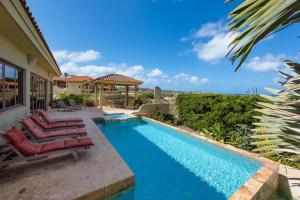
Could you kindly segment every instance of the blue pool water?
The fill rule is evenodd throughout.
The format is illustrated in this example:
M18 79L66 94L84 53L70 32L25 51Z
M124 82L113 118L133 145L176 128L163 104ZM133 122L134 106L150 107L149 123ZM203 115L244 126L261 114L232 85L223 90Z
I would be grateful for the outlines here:
M114 114L104 114L104 117L107 119L124 119L128 118L128 115L123 113L118 113Z
M136 181L134 189L129 190L115 198L119 200L132 199L137 200L160 199L169 200L202 199L213 200L226 199L231 195L242 185L261 167L260 163L214 145L184 134L172 129L151 121L142 119L134 119L136 120L123 121L115 123L97 123L98 126L123 158L135 174Z

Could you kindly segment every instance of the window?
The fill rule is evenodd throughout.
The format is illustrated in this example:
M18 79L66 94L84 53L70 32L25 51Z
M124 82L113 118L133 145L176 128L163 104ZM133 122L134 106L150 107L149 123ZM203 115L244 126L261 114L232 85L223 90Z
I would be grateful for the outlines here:
M47 80L37 75L33 74L31 74L31 80L30 78L31 86L31 92L30 103L30 107L31 113L35 112L37 110L41 109L45 110L46 108L46 104L47 86Z
M23 103L23 70L13 65L12 65L0 60L0 110L2 110L19 105Z

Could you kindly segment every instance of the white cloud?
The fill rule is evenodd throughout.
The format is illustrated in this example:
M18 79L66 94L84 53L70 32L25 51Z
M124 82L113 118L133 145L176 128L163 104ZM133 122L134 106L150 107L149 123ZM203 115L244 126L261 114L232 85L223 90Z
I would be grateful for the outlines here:
M130 66L125 63L115 64L117 63L111 63L104 65L85 65L81 66L76 63L72 62L68 62L60 66L63 73L67 73L70 75L85 75L90 76L95 78L101 76L113 73L121 74L133 77L151 85L157 85L165 83L176 83L180 82L180 83L184 82L189 83L196 85L205 83L209 80L205 78L199 78L198 76L185 74L186 73L180 73L173 76L170 76L162 71L161 69L157 68L147 70L141 65L136 65Z
M226 27L224 22L221 20L216 22L209 22L201 26L198 30L193 32L190 36L182 37L180 41L186 41L191 40L193 48L191 52L195 53L198 59L213 64L217 64L220 60L224 59L228 51L228 47L231 42L239 33L229 33Z
M67 73L71 75L86 75L91 76L96 78L97 77L105 75L112 73L116 73L134 77L139 79L144 77L140 76L144 73L144 67L141 65L137 65L129 66L128 64L124 63L117 64L115 63L109 63L105 65L85 65L81 66L76 63L72 62L69 62L65 63L60 67L63 73Z
M283 66L283 62L282 60L284 57L284 55L280 55L274 56L271 54L267 54L263 57L257 56L253 58L247 63L245 64L246 68L251 70L260 72L275 71L279 70L279 68Z
M189 75L184 73L181 73L177 74L173 77L175 81L186 81L190 83L195 84L195 85L204 83L208 82L208 79L206 78L200 78L197 76Z
M145 69L143 65L129 65L126 63L109 63L104 65L88 64L83 64L83 62L95 60L101 57L100 52L96 55L94 50L90 50L82 52L73 52L66 50L62 50L58 51L55 51L55 55L60 64L61 71L70 75L85 75L90 76L95 78L112 73L123 74L141 80L149 86L153 86L162 84L166 83L170 84L180 82L180 83L184 82L193 84L195 85L204 83L208 81L206 78L199 78L198 76L185 74L186 73L180 73L176 75L170 75L164 72L158 67Z
M225 25L222 20L217 22L209 22L205 24L203 24L195 34L194 37L199 38L207 37L211 37L216 35L220 33L225 31L226 29Z
M238 34L224 33L218 33L211 39L207 42L203 43L200 41L195 42L193 50L196 54L199 59L208 62L213 63L211 64L217 63L222 59L224 59L228 51L228 47L230 43L237 35Z
M149 77L159 77L163 75L163 73L160 69L156 68L152 70L146 75Z
M64 50L53 51L53 54L56 59L59 63L64 62L71 62L76 63L92 61L96 60L102 57L101 52L96 51L91 49L92 50L90 50L79 52Z

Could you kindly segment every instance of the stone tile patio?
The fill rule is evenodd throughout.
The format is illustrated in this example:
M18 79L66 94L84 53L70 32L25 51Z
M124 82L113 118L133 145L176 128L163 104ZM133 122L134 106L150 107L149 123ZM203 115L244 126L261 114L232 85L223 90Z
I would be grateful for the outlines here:
M115 193L121 189L127 188L134 184L134 174L114 149L94 123L91 118L99 117L100 113L98 109L92 108L87 108L86 110L71 112L50 112L51 117L80 117L84 119L89 136L93 139L95 146L87 151L79 154L80 161L74 162L71 155L61 156L41 161L37 161L25 164L21 164L3 169L0 175L0 199L11 200L9 199L40 200L49 199L53 200L72 199L100 199Z
M288 166L280 165L279 173L280 173L280 179L279 187L282 193L288 194L290 196L294 199L299 200L300 200L300 170Z

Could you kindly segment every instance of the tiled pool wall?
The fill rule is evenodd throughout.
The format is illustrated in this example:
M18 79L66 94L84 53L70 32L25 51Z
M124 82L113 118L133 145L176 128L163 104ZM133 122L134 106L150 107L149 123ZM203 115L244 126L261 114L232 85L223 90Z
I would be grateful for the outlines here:
M107 186L100 189L87 194L79 197L73 200L97 200L106 199L121 192L134 186L135 181L135 177L133 176L128 178Z
M257 160L262 163L262 167L243 185L232 195L228 198L231 200L274 200L278 189L279 177L279 165L271 160L261 157L253 153L248 152L234 147L230 145L221 143L198 134L197 133L185 130L163 123L147 117L140 117L143 119L149 120L160 124L176 130L182 133L184 133L216 145L240 154L245 156L249 158Z

